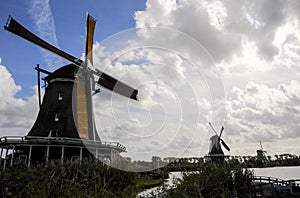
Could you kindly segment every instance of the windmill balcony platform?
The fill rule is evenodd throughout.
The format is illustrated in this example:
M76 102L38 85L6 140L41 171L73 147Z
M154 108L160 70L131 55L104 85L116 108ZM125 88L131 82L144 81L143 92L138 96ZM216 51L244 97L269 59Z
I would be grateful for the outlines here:
M208 154L203 157L231 157L229 155L219 154Z
M103 142L84 139L59 137L45 137L23 136L6 136L0 138L0 164L4 170L9 163L12 166L14 162L18 160L26 163L29 167L32 162L38 161L41 163L46 163L50 160L55 159L60 159L63 164L63 160L69 159L71 160L75 158L81 160L84 158L109 159L110 163L120 160L122 157L118 154L126 151L126 147L118 142Z

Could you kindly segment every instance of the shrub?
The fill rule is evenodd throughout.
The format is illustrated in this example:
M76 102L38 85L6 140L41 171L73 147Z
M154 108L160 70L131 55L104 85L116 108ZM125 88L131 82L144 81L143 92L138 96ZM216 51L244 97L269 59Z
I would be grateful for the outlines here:
M219 165L209 164L204 166L198 171L191 173L184 173L182 179L178 180L177 188L172 189L167 192L167 197L251 197L252 195L251 186L253 173L247 170L240 167L230 169L225 166Z

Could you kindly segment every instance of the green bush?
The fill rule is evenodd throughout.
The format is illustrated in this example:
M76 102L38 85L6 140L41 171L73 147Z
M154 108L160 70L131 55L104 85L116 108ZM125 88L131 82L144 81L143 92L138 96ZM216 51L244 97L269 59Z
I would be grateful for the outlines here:
M199 171L194 172L190 172L184 173L182 179L178 180L177 188L172 189L168 190L167 197L231 197L252 197L251 186L253 173L245 169L239 167L232 169L230 169L225 166L220 165L208 164L200 169Z

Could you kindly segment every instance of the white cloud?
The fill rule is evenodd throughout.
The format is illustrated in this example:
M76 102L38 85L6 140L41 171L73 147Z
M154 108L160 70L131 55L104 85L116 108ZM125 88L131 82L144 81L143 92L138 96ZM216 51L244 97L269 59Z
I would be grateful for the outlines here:
M149 159L154 155L159 155L165 157L169 156L192 155L193 152L206 154L208 146L202 151L202 142L206 140L206 135L209 131L203 126L207 125L209 117L207 115L213 105L209 104L212 100L211 91L207 85L207 81L218 81L212 76L205 82L205 73L201 71L201 67L193 64L183 57L171 50L159 47L163 43L157 44L157 40L152 42L152 40L143 40L144 37L140 37L136 40L132 40L119 33L116 37L112 37L101 44L97 43L94 46L94 66L139 90L139 102L132 101L103 89L101 93L94 97L95 110L97 121L97 129L103 141L117 141L127 146L128 152L126 155L134 159L142 157ZM203 108L198 101L204 102L207 105ZM131 43L130 48L126 45L120 45L120 43ZM196 126L201 126L202 131ZM169 45L168 49L173 49ZM156 31L150 30L152 32L157 33ZM134 33L140 34L141 31ZM171 39L169 41L177 42ZM212 95L216 96L221 93ZM143 34L147 32L146 29Z
M26 135L33 124L36 114L37 116L38 105L37 96L36 94L26 100L20 98L16 98L16 93L21 90L21 85L16 85L14 80L11 75L7 70L5 66L0 65L0 84L6 86L0 86L0 99L1 97L0 106L0 122L1 136L22 135ZM37 90L37 87L33 87L34 90Z
M299 66L300 32L299 8L300 4L296 1L269 0L263 1L200 1L188 0L170 1L148 0L146 9L135 13L136 26L140 28L149 26L160 27L160 26L173 28L187 34L203 45L212 57L223 74L223 80L227 97L226 105L218 100L210 101L208 97L200 97L196 98L203 114L205 107L209 107L203 120L208 121L212 118L211 111L215 111L214 115L218 115L220 107L225 108L227 114L224 137L232 144L234 148L239 148L239 152L248 152L252 149L255 153L253 146L259 139L270 142L277 141L286 143L289 138L299 138L297 131L299 131L299 78L300 70ZM140 31L138 35L149 43L163 43L166 48L175 49L193 60L200 60L202 54L192 49L192 43L184 43L174 35L160 33L150 34L146 31ZM189 68L185 68L184 77L188 78L196 92L205 92L189 74ZM203 65L198 64L204 73L208 72ZM219 91L211 81L209 85ZM294 143L295 150L300 150L298 145ZM276 149L279 151L280 143ZM247 146L241 148L243 144ZM208 64L203 64L209 66L213 66Z
M31 0L27 3L29 4L28 12L30 15L34 23L36 31L41 38L53 45L59 48L57 39L56 34L55 24L50 5L50 0L41 1L37 0ZM41 49L42 54L43 58L49 69L53 70L59 66L63 65L63 62L61 58L58 58L58 56L51 53L43 49Z
M261 1L259 2L245 1L234 2L230 1L195 1L191 0L179 1L168 1L148 0L146 9L135 13L136 25L138 28L148 26L165 26L177 29L193 37L205 47L217 63L227 62L231 63L231 59L235 57L240 60L240 55L244 56L244 62L256 58L247 64L254 68L254 63L258 63L262 67L256 66L257 69L270 68L269 62L279 55L288 51L286 48L283 53L281 47L286 39L279 41L278 37L292 37L288 35L295 35L295 32L299 33L298 20L295 16L295 7L290 3L286 3L282 1ZM162 35L153 35L152 37L148 35L152 40L162 38L166 39L170 36ZM288 25L294 28L285 29L284 33L281 28ZM294 56L298 53L294 52L293 55L289 52L290 56ZM182 45L177 40L176 45ZM293 46L288 48L295 50ZM294 41L291 46L295 45Z
M288 84L281 84L276 87L271 87L253 82L249 82L246 87L242 90L238 88L233 88L231 97L228 100L228 104L230 109L228 112L228 122L232 136L239 135L247 137L249 141L256 142L260 139L264 141L274 141L287 138L298 138L300 137L299 133L300 127L298 123L300 116L300 85L299 81L292 81Z
M149 6L145 11L137 12L135 16L137 27L150 26L165 26L169 27L174 28L187 34L191 36L204 46L212 56L214 60L218 61L228 56L232 53L232 50L238 50L241 37L238 35L233 36L222 30L210 24L210 15L207 9L207 5L205 5L200 1L177 1L173 0L173 9L163 10L155 10L156 6ZM164 1L154 1L148 1L149 5L155 4L159 2L160 7L168 7ZM176 43L171 43L174 45L181 45L181 44L179 39ZM152 35L156 38L160 38L160 35ZM165 40L169 36L161 35ZM157 14L160 12L165 12L162 14ZM165 17L156 17L161 15ZM217 5L219 9L221 5ZM152 21L154 17L156 20ZM183 45L184 48L187 45ZM227 50L223 50L225 47Z

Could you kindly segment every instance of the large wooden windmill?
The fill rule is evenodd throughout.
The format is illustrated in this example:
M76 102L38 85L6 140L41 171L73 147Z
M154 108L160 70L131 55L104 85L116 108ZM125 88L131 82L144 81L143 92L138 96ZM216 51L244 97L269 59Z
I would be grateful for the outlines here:
M89 155L90 151L97 157L108 155L111 161L119 157L118 153L127 149L119 143L114 144L102 143L96 129L94 121L92 94L96 92L95 85L96 84L133 100L137 100L138 91L103 72L93 68L93 38L96 21L87 13L86 36L85 60L81 60L59 49L43 40L25 28L9 15L5 29L45 49L46 49L71 62L71 64L62 67L53 72L46 71L37 67L38 73L43 72L47 75L44 79L47 83L47 86L37 119L32 128L26 136L19 139L6 137L1 138L0 143L1 151L1 155L6 152L4 161L5 165L9 160L12 166L15 156L23 156L29 166L31 161L38 160L45 160L61 158L62 162L66 158L77 155L81 158Z

